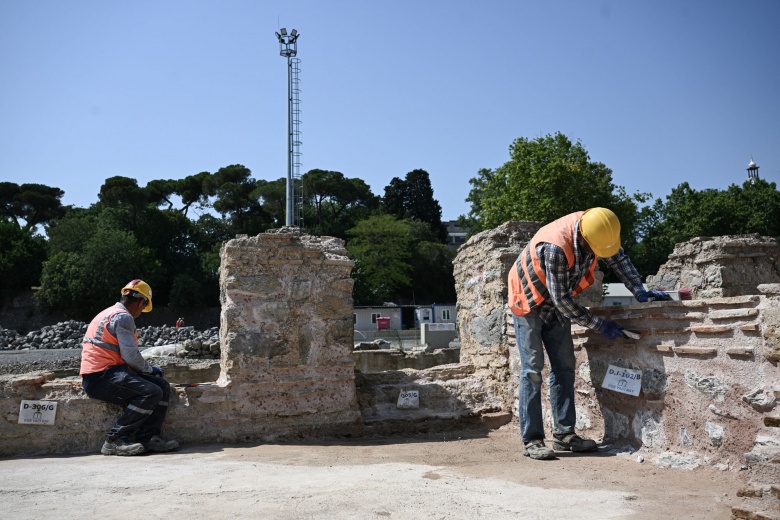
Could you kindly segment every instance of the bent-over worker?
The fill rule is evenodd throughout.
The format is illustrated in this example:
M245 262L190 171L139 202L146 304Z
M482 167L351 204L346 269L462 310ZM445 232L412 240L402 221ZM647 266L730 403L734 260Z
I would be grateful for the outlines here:
M550 362L550 400L553 422L553 446L555 450L580 452L596 450L597 444L594 440L581 437L575 433L576 416L574 394L575 358L571 330L571 322L596 330L610 340L620 337L622 328L617 323L600 318L575 301L574 297L594 283L594 273L598 258L602 258L639 302L670 299L663 291L645 291L640 276L620 245L620 221L610 209L597 207L583 212L572 213L542 227L525 247L510 270L508 281L509 305L512 312L520 361L519 414L524 455L536 459L552 459L556 453L546 446L541 401L542 370L545 350Z
M107 433L101 452L105 455L129 456L149 452L167 452L179 448L176 440L165 440L160 437L161 430L168 408L170 385L163 377L163 368L151 365L140 355L135 320L142 312L150 312L152 308L152 291L149 285L140 279L135 279L122 288L120 301L99 313L90 323L83 341L80 373L84 391L91 398L125 406L124 413Z

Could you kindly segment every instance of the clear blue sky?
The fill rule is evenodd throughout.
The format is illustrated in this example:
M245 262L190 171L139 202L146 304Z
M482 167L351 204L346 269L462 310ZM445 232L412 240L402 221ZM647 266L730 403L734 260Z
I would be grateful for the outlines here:
M610 167L617 185L663 197L685 180L695 189L722 188L747 180L746 168L752 154L763 178L778 183L780 167L780 0L600 1L396 0L392 2L307 0L279 1L225 0L108 1L0 0L0 181L36 182L64 189L63 203L86 207L97 201L98 189L106 178L118 175L136 178L141 186L154 179L175 179L237 163L250 167L255 178L271 180L286 176L287 67L274 34L280 27L297 28L302 90L302 173L317 167L364 179L379 196L391 179L418 168L428 171L446 221L468 212L469 180L482 168L496 168L508 160L508 146L518 137L534 138L559 131L584 144L592 159Z

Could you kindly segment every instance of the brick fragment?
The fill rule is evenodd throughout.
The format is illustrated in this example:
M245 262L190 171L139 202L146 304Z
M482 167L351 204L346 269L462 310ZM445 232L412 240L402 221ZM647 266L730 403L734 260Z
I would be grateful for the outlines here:
M672 328L668 329L654 329L651 331L655 334L683 334L688 332L692 329L686 328Z
M736 496L741 497L746 497L761 498L763 495L763 489L749 486L736 491Z
M758 315L759 311L753 307L748 309L736 309L714 310L709 313L709 317L713 320L729 319L753 317Z
M721 333L730 332L733 330L731 326L727 325L695 325L690 327L690 331L700 334L717 334Z
M743 331L758 331L759 329L759 324L756 322L751 323L745 324L740 326L739 329Z
M754 349L750 347L735 347L731 348L728 348L726 352L728 356L753 356L754 352Z
M768 427L780 427L780 417L774 416L765 416L764 419L764 425Z
M717 348L713 347L685 347L674 347L673 350L676 354L691 355L706 356L717 355Z
M671 342L663 342L650 347L651 350L655 350L659 352L672 352L675 346L675 344L672 340Z

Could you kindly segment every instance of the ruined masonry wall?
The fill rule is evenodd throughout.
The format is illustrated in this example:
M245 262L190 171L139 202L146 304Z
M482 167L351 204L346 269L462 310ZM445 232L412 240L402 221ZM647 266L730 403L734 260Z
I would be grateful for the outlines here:
M327 237L310 237L284 228L279 232L226 241L221 251L221 372L217 382L173 388L163 434L187 443L261 441L286 436L310 436L359 432L362 425L356 399L353 349L351 263L341 240ZM54 372L0 376L0 457L49 453L94 453L100 449L105 432L122 412L120 407L89 399L81 389L80 377L56 378ZM57 400L55 425L17 424L21 400Z
M220 271L222 308L220 334L223 354L221 363L222 371L218 383L227 387L242 416L251 418L259 424L269 423L268 433L340 431L359 422L354 383L352 300L353 279L349 276L354 264L348 257L342 240L300 234L281 231L228 241L222 246Z
M780 436L765 426L780 397L780 284L762 284L748 296L602 307L591 297L591 311L640 333L642 339L606 341L600 334L581 327L573 326L577 364L576 392L578 432L608 442L628 443L667 458L672 464L692 467L703 463L736 469L747 463L770 476L779 470L766 462L780 451ZM511 316L506 304L508 270L537 227L533 223L512 222L473 237L460 249L455 262L462 372L482 381L479 392L459 397L477 410L510 413L516 421L519 364ZM638 398L600 388L608 365L643 370L642 390ZM723 260L742 258L751 265L772 264L773 258L734 256L735 238L721 240L727 253L710 248L707 256L718 265L719 280L734 280L733 265ZM552 425L545 381L543 403L549 435ZM697 267L706 272L709 266L702 260Z
M647 285L652 288L662 288L668 290L690 289L693 298L700 299L758 294L757 285L780 282L780 246L775 239L754 234L711 237L697 237L683 243L677 244L665 264L661 266L656 275L647 277Z

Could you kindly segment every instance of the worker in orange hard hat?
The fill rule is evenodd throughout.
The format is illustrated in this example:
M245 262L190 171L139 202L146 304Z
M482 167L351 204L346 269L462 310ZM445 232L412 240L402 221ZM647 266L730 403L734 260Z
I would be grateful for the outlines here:
M575 433L574 378L575 358L571 332L571 322L596 330L610 340L623 336L622 327L613 321L604 320L576 302L574 297L594 283L594 274L598 257L603 259L639 302L671 299L663 291L646 291L635 268L621 247L619 219L607 208L598 207L570 214L542 227L525 247L510 270L508 281L508 303L513 315L516 340L520 355L519 413L524 455L536 459L552 459L556 453L546 446L541 404L541 385L545 350L550 362L550 396L553 419L553 449L564 451L594 451L597 447L595 440L583 438Z
M163 369L149 364L141 355L138 345L138 336L134 320L143 312L150 312L152 308L152 289L144 280L134 279L122 288L119 302L99 313L88 326L83 342L80 374L83 388L89 397L126 407L124 413L107 433L101 452L105 455L136 455L146 452L166 452L179 448L176 440L165 440L160 437L161 429L167 412L170 385L163 377Z

